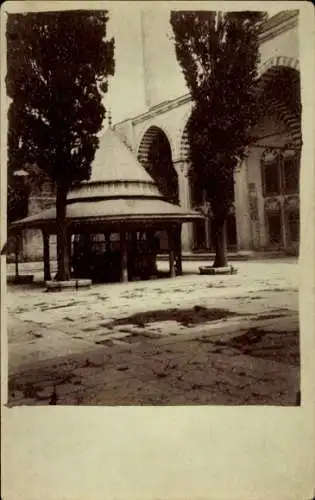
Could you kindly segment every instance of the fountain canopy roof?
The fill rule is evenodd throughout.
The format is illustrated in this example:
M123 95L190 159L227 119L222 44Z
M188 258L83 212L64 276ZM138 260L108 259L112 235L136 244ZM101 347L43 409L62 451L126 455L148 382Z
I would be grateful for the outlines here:
M153 224L164 222L183 222L203 218L199 212L184 209L184 208L166 201L157 187L155 182L142 165L138 162L133 153L114 130L108 128L101 139L91 166L91 176L89 180L81 183L70 191L67 198L67 208L66 215L68 224L81 225L92 224L112 224L127 223L133 221L139 223L144 222ZM54 227L56 222L56 208L54 206L43 211L13 223L12 228L20 229Z
M140 198L161 198L161 195L154 181L142 165L137 161L132 152L117 134L110 127L101 139L100 144L91 167L91 176L89 180L81 183L77 188L73 188L68 196L68 200L71 204L73 201L85 199L89 200L98 199L127 197Z

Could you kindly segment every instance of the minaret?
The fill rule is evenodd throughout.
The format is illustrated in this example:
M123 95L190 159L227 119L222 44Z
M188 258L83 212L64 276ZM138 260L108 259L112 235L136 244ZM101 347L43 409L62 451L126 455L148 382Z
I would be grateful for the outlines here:
M172 32L169 19L170 13L163 8L155 8L150 11L148 7L146 10L141 10L141 31L142 45L143 67L143 73L145 100L147 106L152 107L166 100L176 98L188 92L187 91L184 78L176 58L174 43L171 39Z
M150 46L150 19L148 15L152 14L145 11L141 10L140 15L140 23L141 33L142 49L143 71L143 79L144 91L145 103L148 108L151 107L154 100L153 97L154 92L153 85L153 74L151 66L152 64L152 60Z

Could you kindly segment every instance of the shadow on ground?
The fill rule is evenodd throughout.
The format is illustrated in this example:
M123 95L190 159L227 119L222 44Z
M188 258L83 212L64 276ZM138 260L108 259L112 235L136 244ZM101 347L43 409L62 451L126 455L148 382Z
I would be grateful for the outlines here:
M198 305L191 308L181 309L172 308L172 309L149 311L138 313L122 318L116 319L107 324L107 328L113 328L117 326L128 325L133 324L139 327L144 327L150 323L168 321L176 321L183 326L189 327L190 326L215 321L226 318L241 315L241 314L226 309L216 308L208 308Z
M251 329L228 341L224 342L206 337L178 342L158 341L142 337L139 342L121 345L114 344L87 354L66 357L25 370L11 376L9 382L9 406L26 405L201 405L253 405L296 406L300 404L299 385L299 335L297 331L287 332L267 332L261 329Z

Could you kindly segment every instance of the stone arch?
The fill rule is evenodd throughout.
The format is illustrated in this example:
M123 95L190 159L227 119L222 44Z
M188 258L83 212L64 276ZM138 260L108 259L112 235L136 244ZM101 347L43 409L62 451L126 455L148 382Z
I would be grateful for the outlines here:
M298 59L285 56L274 56L269 59L259 67L258 72L258 78L260 79L267 75L271 70L271 74L275 70L280 67L284 67L291 68L299 72L299 61Z
M300 83L299 60L282 56L270 58L260 69L259 72L259 78L257 86L259 96L263 104L262 109L272 109L279 117L288 130L292 139L292 144L298 147L302 144L301 131L301 98Z
M186 111L182 119L181 124L178 130L177 141L177 146L178 156L180 161L189 162L189 146L187 126L192 112L192 106L190 106L188 110L189 111Z
M143 160L146 158L150 145L160 131L164 133L169 143L172 155L172 159L176 157L176 153L171 134L168 129L164 124L156 123L151 123L146 126L144 130L141 131L136 148L136 153L139 161Z
M301 147L302 142L301 131L301 124L300 117L292 110L288 108L284 102L280 102L274 98L270 98L268 101L275 114L277 115L290 134L290 138L289 145L297 148Z
M252 136L257 136L257 141L250 150L247 160L247 172L249 180L249 197L253 199L259 198L264 201L260 204L253 204L255 209L250 208L254 222L259 222L260 231L251 234L253 249L262 246L269 248L292 248L296 246L295 236L298 217L298 209L293 205L298 197L299 186L298 181L300 157L300 149L302 144L301 123L301 100L299 62L295 59L286 57L272 57L260 69L257 84L261 113ZM266 162L265 151L268 151L268 159ZM276 159L270 154L277 152Z
M183 129L180 137L179 148L179 156L181 161L189 161L190 156L189 151L189 146L188 129L187 131L188 126L189 116L186 121L186 123Z
M185 115L185 120L179 135L179 146L178 148L180 161L188 165L187 172L191 172L192 167L190 157L190 150L188 134L188 124L191 116L192 110L190 109ZM204 197L203 190L198 185L198 188L196 184L192 175L188 175L189 183L189 189L192 206L202 205L204 201Z
M162 128L152 124L143 134L138 147L137 154L138 160L144 167L155 181L160 191L169 202L178 203L179 197L178 176L173 163L173 152L171 143L168 136Z

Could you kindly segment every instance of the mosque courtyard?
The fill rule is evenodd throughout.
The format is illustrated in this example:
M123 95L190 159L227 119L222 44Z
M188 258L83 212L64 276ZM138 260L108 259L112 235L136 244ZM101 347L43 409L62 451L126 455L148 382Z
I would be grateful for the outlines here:
M299 374L298 267L297 260L289 258L232 263L238 270L237 274L225 276L202 276L197 273L201 262L183 262L183 276L122 284L95 284L89 289L47 292L39 282L42 276L40 269L32 264L24 267L24 272L33 272L36 280L32 285L7 285L8 373L8 405L179 405L202 404L225 405L299 405ZM168 263L160 261L159 268L166 271Z

